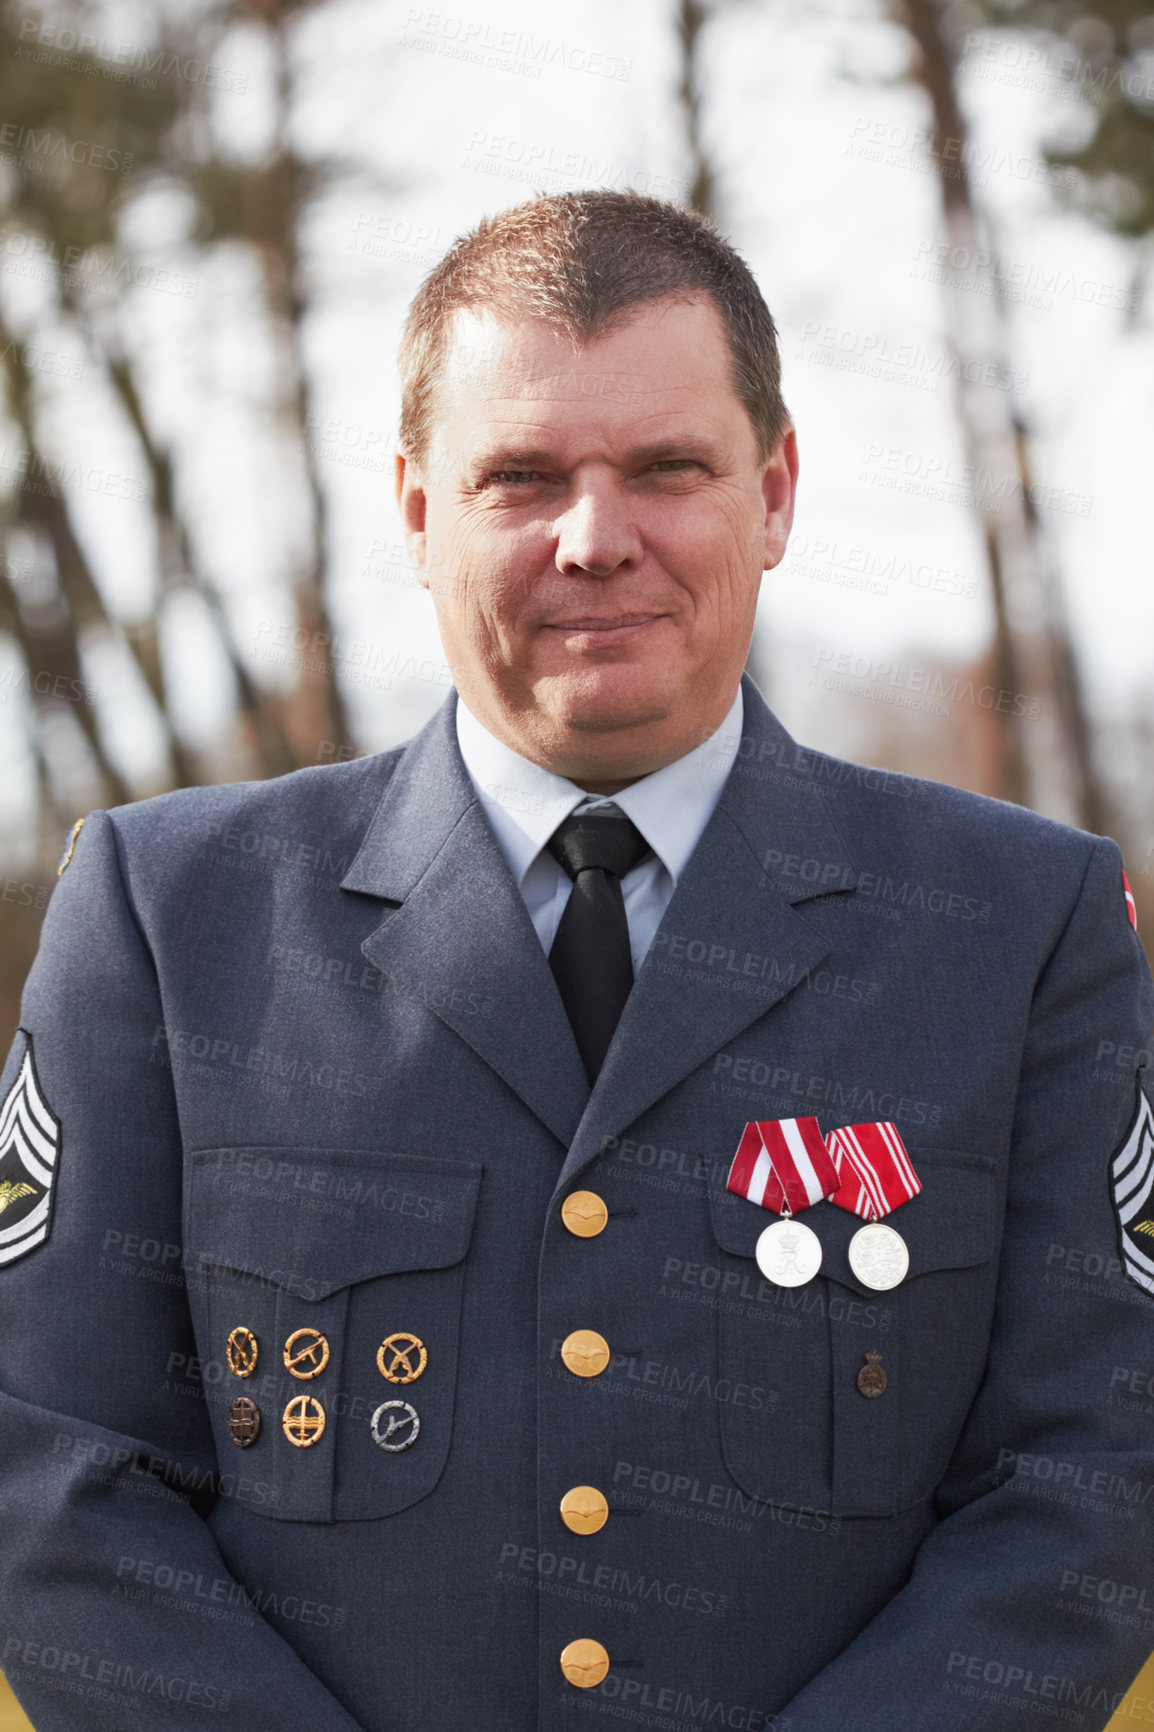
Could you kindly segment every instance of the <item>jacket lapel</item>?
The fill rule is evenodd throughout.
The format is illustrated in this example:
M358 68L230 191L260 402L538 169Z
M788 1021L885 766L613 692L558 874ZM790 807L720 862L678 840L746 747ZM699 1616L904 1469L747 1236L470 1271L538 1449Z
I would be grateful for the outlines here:
M364 956L400 989L419 999L491 1066L565 1145L572 1140L590 1092L576 1044L543 950L515 882L461 760L455 733L455 698L450 698L406 749L341 887L397 904L361 946Z
M497 1072L570 1151L558 1183L565 1186L615 1136L727 1042L785 998L828 953L831 944L816 913L804 915L797 908L813 897L853 892L857 877L812 769L823 760L798 748L745 677L742 745L713 814L677 886L629 998L602 1071L591 1094L570 1026L528 912L461 760L455 733L455 697L449 699L406 749L341 886L393 904L360 948L396 986L420 1000Z
M637 1117L721 1047L793 991L832 948L817 913L802 915L796 907L816 896L853 892L858 878L813 773L817 757L800 749L774 718L751 680L743 679L745 714L741 749L712 816L681 877L638 976L559 1179L563 1187Z

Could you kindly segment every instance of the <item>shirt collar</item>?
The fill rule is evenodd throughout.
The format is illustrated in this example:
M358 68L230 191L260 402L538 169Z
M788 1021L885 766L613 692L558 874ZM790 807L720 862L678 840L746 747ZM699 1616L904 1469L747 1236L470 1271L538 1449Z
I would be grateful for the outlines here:
M564 818L586 799L597 799L574 783L526 759L491 734L470 711L458 694L456 709L457 740L468 773L519 887L532 863ZM632 820L676 883L710 818L738 752L743 722L743 696L739 686L732 706L719 728L698 747L612 796L612 803Z

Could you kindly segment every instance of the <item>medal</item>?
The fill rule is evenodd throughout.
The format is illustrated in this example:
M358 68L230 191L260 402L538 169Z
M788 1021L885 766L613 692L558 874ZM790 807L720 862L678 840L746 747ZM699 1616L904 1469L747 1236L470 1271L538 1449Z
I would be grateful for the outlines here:
M798 1287L812 1280L822 1265L822 1246L815 1232L795 1219L795 1213L831 1195L840 1183L838 1169L826 1146L815 1117L751 1122L746 1126L728 1176L728 1190L782 1216L762 1230L755 1247L755 1259L764 1278L780 1287Z
M806 1284L817 1274L822 1262L822 1246L816 1234L807 1226L788 1215L764 1228L757 1241L755 1253L758 1266L766 1280L783 1287L795 1287Z
M923 1189L899 1133L891 1122L877 1122L841 1127L830 1134L826 1144L839 1172L839 1186L830 1199L834 1204L865 1219L868 1224L859 1229L850 1242L847 1255L851 1271L863 1285L875 1291L888 1291L900 1285L909 1271L909 1251L900 1233L878 1220L914 1198Z
M876 1291L887 1291L896 1287L904 1280L909 1268L909 1251L898 1231L875 1221L857 1230L848 1247L848 1261L854 1274L862 1284Z

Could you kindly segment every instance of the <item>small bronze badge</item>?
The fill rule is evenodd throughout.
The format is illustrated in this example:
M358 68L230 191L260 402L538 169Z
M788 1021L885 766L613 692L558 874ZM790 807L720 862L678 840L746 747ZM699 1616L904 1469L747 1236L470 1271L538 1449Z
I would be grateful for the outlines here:
M313 1328L305 1328L295 1331L286 1341L283 1352L285 1367L294 1378L308 1380L316 1377L323 1371L328 1362L330 1354L329 1344L325 1336Z
M383 1341L377 1352L377 1365L381 1373L388 1381L399 1384L406 1384L417 1380L426 1368L428 1357L426 1348L419 1338L409 1332L399 1332L391 1335Z
M232 1402L228 1411L227 1426L232 1441L240 1447L247 1448L255 1442L259 1434L261 1426L261 1414L255 1403L248 1396L238 1396Z
M291 1399L285 1407L282 1419L282 1427L287 1438L296 1447L310 1447L317 1442L324 1433L326 1422L326 1415L319 1401L310 1396L301 1395Z
M883 1354L876 1352L866 1352L867 1363L859 1372L857 1378L857 1386L860 1393L867 1398L877 1398L883 1394L887 1386L887 1375L881 1364Z
M246 1379L252 1375L256 1367L258 1355L258 1344L255 1336L251 1330L244 1326L233 1329L228 1338L226 1353L230 1371L239 1378Z

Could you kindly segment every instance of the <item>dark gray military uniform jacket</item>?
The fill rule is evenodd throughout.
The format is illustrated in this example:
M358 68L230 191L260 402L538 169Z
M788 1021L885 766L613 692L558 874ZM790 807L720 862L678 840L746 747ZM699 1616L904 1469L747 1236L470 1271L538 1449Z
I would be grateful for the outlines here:
M548 1732L599 1724L872 1732L1033 1727L1054 1710L1085 1731L1103 1727L1154 1643L1154 1222L1126 1216L1121 1193L1154 1157L1140 1089L1154 990L1125 908L1118 848L1023 810L802 751L746 681L742 749L665 914L592 1095L543 951L455 746L453 697L406 748L265 783L183 791L87 817L53 895L5 1073L0 1229L0 1665L44 1732L202 1732L228 1724L254 1732ZM858 1219L824 1201L806 1213L825 1254L819 1276L791 1290L762 1279L753 1252L767 1212L724 1188L745 1122L805 1115L822 1128L886 1119L898 1126L924 1189L890 1218L910 1248L909 1278L888 1293L862 1286L846 1256ZM588 1689L567 1679L559 1658L572 1643L601 1643L610 1669ZM559 1505L578 1486L602 1493L609 1515L597 1532L572 1532ZM604 1201L605 1229L585 1238L566 1228L561 1205L577 1189ZM609 1343L607 1369L575 1376L562 1344L585 1329ZM886 1390L866 1399L857 1378L878 1353Z

